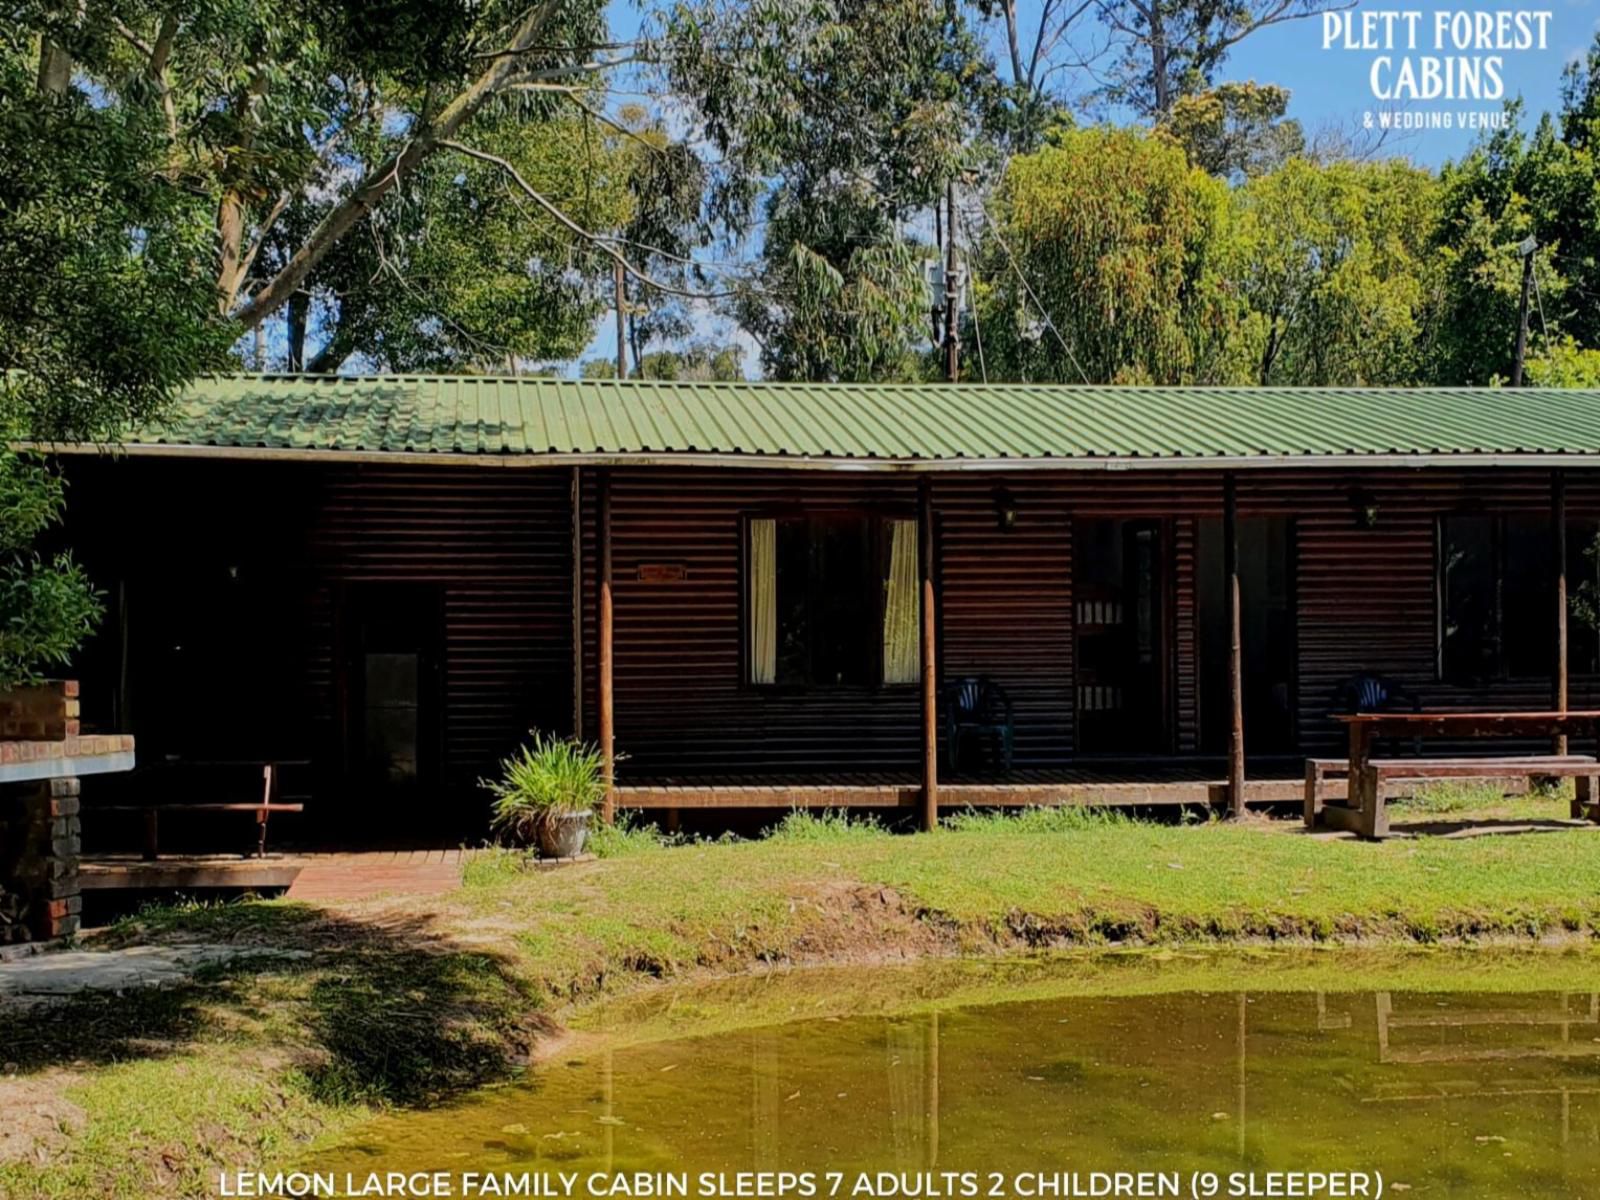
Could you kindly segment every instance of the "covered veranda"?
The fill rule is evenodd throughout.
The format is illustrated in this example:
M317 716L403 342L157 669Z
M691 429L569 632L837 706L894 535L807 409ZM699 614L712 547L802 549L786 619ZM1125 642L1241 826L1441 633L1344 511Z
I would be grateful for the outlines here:
M928 825L953 808L1046 804L1208 805L1232 810L1298 798L1306 756L1341 750L1327 697L1337 681L1364 669L1396 676L1433 712L1591 708L1600 697L1600 649L1567 636L1568 537L1544 534L1600 519L1600 394L1584 392L1465 390L1293 390L1026 386L727 384L440 378L353 380L248 377L198 383L177 418L74 487L116 514L157 493L196 538L147 544L107 535L102 577L130 581L114 628L133 629L135 654L106 646L103 691L185 755L179 736L215 712L243 756L309 759L317 776L304 819L348 838L480 820L479 778L531 728L598 743L608 764L608 812L864 807L900 810ZM819 529L844 515L866 549L887 547L886 598L862 604L866 670L844 678L775 678L752 606L756 528L786 521ZM970 676L991 676L1016 701L1016 762L949 765L946 688ZM1468 647L1485 665L1452 671L1448 599L1457 542L1482 537L1491 593L1515 578L1540 613L1494 609L1494 632ZM1140 706L1096 661L1087 629L1115 622L1149 683ZM1108 535L1152 547L1150 588L1117 593L1102 571ZM259 713L193 703L224 665L232 678L261 679ZM239 616L265 631L253 659L236 653ZM258 503L278 481L298 498L294 510ZM1496 639L1514 626L1526 634L1515 665ZM870 592L882 560L863 555L856 572ZM193 529L196 488L216 529ZM1549 564L1511 556L1548 541ZM892 609L897 641L872 645ZM1151 598L1148 645L1133 616ZM241 511L258 519L260 536L242 536Z

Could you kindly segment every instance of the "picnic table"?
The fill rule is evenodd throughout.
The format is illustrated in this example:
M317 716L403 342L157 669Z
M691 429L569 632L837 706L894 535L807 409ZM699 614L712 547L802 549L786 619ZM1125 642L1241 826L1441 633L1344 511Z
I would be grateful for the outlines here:
M1600 710L1575 711L1461 712L1393 712L1336 714L1334 718L1346 726L1348 734L1348 811L1329 823L1347 824L1369 838L1387 833L1384 783L1398 779L1494 778L1521 775L1532 777L1568 777L1576 779L1577 794L1572 807L1573 817L1595 819L1595 790L1600 767L1593 756L1558 754L1412 759L1377 759L1372 752L1378 738L1420 739L1537 738L1565 739L1600 734ZM1311 760L1307 770L1307 821L1313 823L1312 777L1317 763L1326 768L1327 760ZM1321 813L1333 814L1331 805Z

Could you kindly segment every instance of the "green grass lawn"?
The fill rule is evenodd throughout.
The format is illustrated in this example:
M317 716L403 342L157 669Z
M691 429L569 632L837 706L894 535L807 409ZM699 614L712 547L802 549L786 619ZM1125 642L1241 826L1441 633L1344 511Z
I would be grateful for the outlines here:
M969 952L1133 942L1166 944L1237 939L1412 942L1592 932L1600 923L1600 834L1584 829L1459 838L1419 837L1376 844L1304 836L1289 822L1157 824L1064 808L1006 816L958 816L936 835L899 836L837 818L791 818L763 841L661 847L635 837L618 857L561 872L522 872L509 857L483 857L469 870L468 889L449 903L460 926L505 933L515 941L533 979L552 996L573 997L613 988L641 975L674 975L695 967L869 954L875 946L905 944L920 952ZM1515 800L1505 818L1534 822L1564 811L1559 797ZM1440 813L1424 807L1415 817L1438 822Z
M898 835L838 817L789 817L765 840L665 844L643 831L606 831L598 860L553 871L535 870L509 851L473 857L463 889L453 894L383 900L327 912L282 901L149 910L95 940L101 945L192 939L310 951L304 958L245 960L169 991L75 1001L50 1022L0 1013L0 1101L53 1089L80 1115L52 1138L46 1161L0 1163L0 1197L209 1195L218 1164L281 1162L311 1137L345 1129L375 1109L428 1103L508 1076L560 1026L658 994L661 979L711 985L765 964L846 964L936 958L953 983L889 989L890 1001L974 994L958 960L1038 950L1144 946L1138 962L1185 960L1185 969L1117 975L1098 961L1047 977L987 976L980 988L1055 987L1245 986L1262 973L1349 987L1393 975L1398 949L1444 942L1516 941L1527 956L1538 939L1589 942L1600 927L1600 832L1579 828L1462 838L1412 837L1377 844L1304 836L1293 822L1157 824L1079 810L1034 811L1013 816L955 816L935 835ZM1535 828L1565 814L1565 799L1539 795L1513 800L1426 797L1399 807L1395 818L1447 826L1462 816ZM629 1037L751 1017L749 1002L672 1005L670 1020L623 1019ZM1498 980L1593 974L1587 952L1506 970L1504 958L1479 958ZM1282 960L1238 947L1358 943L1361 949ZM872 983L828 983L821 997L869 1004ZM1471 953L1452 955L1453 987L1476 970Z

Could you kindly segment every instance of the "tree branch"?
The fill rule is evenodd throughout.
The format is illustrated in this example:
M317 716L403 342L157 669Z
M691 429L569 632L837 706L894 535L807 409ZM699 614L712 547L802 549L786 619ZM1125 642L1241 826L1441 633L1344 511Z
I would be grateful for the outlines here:
M352 191L323 217L301 246L279 272L238 309L235 316L245 330L252 329L289 299L339 240L370 213L384 197L469 121L516 74L518 56L528 51L557 10L556 0L543 0L528 11L514 31L503 53L431 121L423 125L401 150L370 171Z
M616 239L586 230L541 193L531 186L511 162L502 157L452 141L441 141L439 146L467 157L495 165L511 179L524 194L572 234L596 247L620 265L626 273L645 285L661 293L702 300L726 298L736 294L732 291L704 292L681 288L659 281L635 267L616 247Z

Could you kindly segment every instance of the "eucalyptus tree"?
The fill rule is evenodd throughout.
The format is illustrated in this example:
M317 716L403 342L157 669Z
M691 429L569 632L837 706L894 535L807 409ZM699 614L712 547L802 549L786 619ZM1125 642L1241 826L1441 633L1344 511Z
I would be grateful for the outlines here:
M584 115L556 115L534 123L497 115L479 116L472 146L492 159L443 156L428 161L318 264L286 304L287 366L314 372L334 371L353 358L369 369L404 371L518 371L522 362L575 357L591 338L595 318L612 303L610 256L600 242L582 237L534 206L508 169L585 230L607 232L622 228L634 214L630 157L616 132ZM258 259L263 276L281 269L308 232L340 198L336 191L298 196L267 236ZM384 144L401 135L381 136L366 160L382 156Z
M722 283L722 276L709 277L705 263L696 255L713 241L714 229L702 210L708 176L706 163L683 140L672 137L660 114L637 102L621 106L616 124L627 136L619 149L625 156L628 189L633 203L630 217L620 231L621 241L644 269L642 278L621 277L623 311L631 361L643 367L649 354L671 354L668 350L650 351L652 345L679 342L695 333L697 321Z
M690 103L688 118L713 155L708 181L708 216L736 235L759 227L759 254L746 289L734 308L744 326L761 343L766 371L777 377L823 379L899 378L919 371L930 328L923 271L938 204L952 178L980 167L1004 115L1005 91L959 6L918 0L702 0L677 8L664 29L667 85Z
M543 344L557 352L569 347L573 306L587 320L598 298L575 281L621 259L634 275L645 275L614 235L629 219L614 156L620 133L604 107L603 81L637 51L608 42L603 0L385 0L379 3L243 0L82 0L65 18L45 3L20 8L18 26L40 40L40 70L112 110L149 119L165 142L165 173L212 205L209 253L216 311L244 333L293 304L328 328L331 350L364 348L393 363L477 360L493 348L526 354L542 345L538 329L516 328L505 346L489 345L467 317L500 318L535 301L556 314ZM464 277L474 264L487 280L508 285L503 297L467 296ZM506 267L520 259L533 265L530 279L511 281ZM441 288L436 300L416 300L424 274ZM450 255L462 255L462 278L449 278ZM341 323L340 305L348 297L355 311ZM325 367L337 356L305 354Z
M44 460L13 450L18 443L110 438L129 422L158 414L178 386L197 371L221 360L227 338L217 319L209 258L212 210L206 198L166 171L166 139L159 113L105 105L72 84L72 61L55 43L78 35L71 13L11 7L0 22L0 236L0 689L62 666L99 617L100 599L70 553L41 551L37 541L60 516L65 497L62 480Z
M1216 73L1237 45L1264 28L1311 17L1332 9L1353 7L1353 0L1097 0L1095 8L1108 40L1103 96L1114 103L1129 108L1143 118L1164 118L1179 98L1206 90L1214 85Z

